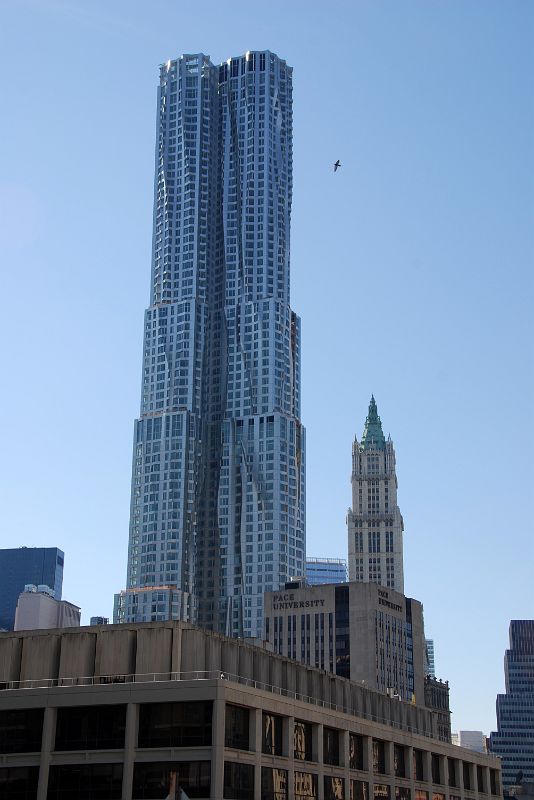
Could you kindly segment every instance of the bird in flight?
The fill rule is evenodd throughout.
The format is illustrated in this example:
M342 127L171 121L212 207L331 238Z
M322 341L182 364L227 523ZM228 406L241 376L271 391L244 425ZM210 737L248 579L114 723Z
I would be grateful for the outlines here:
M338 171L337 170L341 165L339 158L335 163L334 166L334 172Z

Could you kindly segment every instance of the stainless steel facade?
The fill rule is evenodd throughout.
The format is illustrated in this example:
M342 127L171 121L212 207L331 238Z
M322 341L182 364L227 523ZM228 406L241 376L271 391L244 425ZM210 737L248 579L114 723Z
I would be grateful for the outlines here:
M289 237L292 191L292 71L282 59L267 51L247 53L216 68L204 54L187 55L162 66L159 86L151 300L145 318L141 415L135 425L127 589L116 596L114 621L189 620L234 636L259 636L263 626L263 591L275 588L304 569L305 535L305 435L300 420L300 321L289 306Z

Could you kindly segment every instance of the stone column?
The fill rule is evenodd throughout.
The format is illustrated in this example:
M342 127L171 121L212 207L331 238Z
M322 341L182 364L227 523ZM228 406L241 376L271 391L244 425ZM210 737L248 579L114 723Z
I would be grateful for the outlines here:
M339 732L341 737L340 748L341 764L344 768L345 792L345 797L350 798L350 735L348 730L344 730Z
M48 787L49 769L51 758L51 754L54 748L56 727L57 712L57 708L47 706L44 711L43 728L41 748L39 778L37 794L37 800L46 800L48 792Z
M385 774L389 776L394 776L394 745L393 741L384 741L385 759Z
M446 756L442 755L439 755L440 773L441 784L446 787L448 783L448 764Z
M433 783L432 777L432 773L431 752L424 750L423 753L423 773L424 781L429 784Z
M405 766L406 778L412 781L412 784L415 780L414 768L413 761L413 746L404 746L405 760Z
M294 717L292 716L283 719L283 754L288 757L288 800L294 800Z
M250 709L250 745L251 749L255 754L254 789L254 797L261 797L261 768L262 746L262 709Z
M224 772L225 723L225 699L224 690L221 686L222 681L217 685L216 698L213 704L212 733L212 753L211 776L211 798L220 798L223 794Z
M364 768L372 777L373 773L373 745L371 736L364 736Z
M317 724L314 728L314 734L312 738L312 750L313 760L317 762L318 768L318 800L324 800L324 771L323 767L324 761L323 734L323 724Z

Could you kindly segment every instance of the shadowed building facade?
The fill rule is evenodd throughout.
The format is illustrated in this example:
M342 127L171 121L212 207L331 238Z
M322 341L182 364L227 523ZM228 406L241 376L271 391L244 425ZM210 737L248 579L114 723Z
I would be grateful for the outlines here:
M490 748L492 752L501 757L503 786L505 790L523 780L528 783L534 783L534 620L511 620L509 630L510 648L506 650L504 662L505 670L505 693L496 697L497 731L490 734Z

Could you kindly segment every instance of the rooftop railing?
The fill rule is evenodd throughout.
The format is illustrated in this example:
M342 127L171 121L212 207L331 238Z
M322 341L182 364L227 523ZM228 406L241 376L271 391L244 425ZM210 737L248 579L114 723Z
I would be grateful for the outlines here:
M217 680L226 681L306 703L319 707L339 712L429 738L435 738L431 732L398 720L384 718L365 710L346 706L260 681L220 670L204 671L174 672L137 674L117 674L101 676L47 678L21 681L0 681L0 691L38 689L48 689L65 687L100 686L123 684L140 684L176 681L210 681Z

